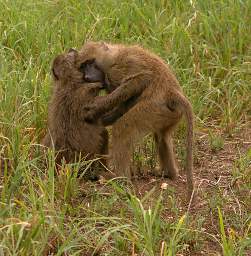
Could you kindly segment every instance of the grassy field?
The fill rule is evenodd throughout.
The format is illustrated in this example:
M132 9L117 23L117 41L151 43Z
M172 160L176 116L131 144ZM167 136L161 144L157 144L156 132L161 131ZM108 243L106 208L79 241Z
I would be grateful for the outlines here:
M165 256L178 255L251 255L251 127L250 123L251 109L251 0L199 0L195 1L167 0L152 1L148 0L117 1L113 0L50 0L0 0L0 155L12 166L2 165L0 176L0 255L133 255ZM58 176L54 175L53 153L47 156L49 168L45 168L39 150L39 143L46 129L47 107L51 89L50 64L54 56L71 47L80 47L87 39L127 43L138 43L158 54L173 68L186 94L191 101L196 115L195 162L195 179L198 198L196 205L189 206L185 196L186 184L183 171L176 182L147 176L131 183L121 179L112 182L86 183L76 177L74 167L66 166ZM135 162L147 170L156 163L155 149L150 136L136 149ZM180 169L183 170L185 125L181 123L175 135Z

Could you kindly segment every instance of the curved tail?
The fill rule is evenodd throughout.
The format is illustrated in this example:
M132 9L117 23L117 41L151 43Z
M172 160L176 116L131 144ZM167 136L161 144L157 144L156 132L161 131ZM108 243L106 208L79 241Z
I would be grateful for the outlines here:
M186 152L187 150L186 159L186 169L187 183L188 193L189 199L192 195L194 187L193 178L193 143L194 131L193 133L194 125L194 117L191 104L185 96L180 93L175 93L174 98L175 99L176 99L178 104L182 110L183 113L187 122L187 135Z

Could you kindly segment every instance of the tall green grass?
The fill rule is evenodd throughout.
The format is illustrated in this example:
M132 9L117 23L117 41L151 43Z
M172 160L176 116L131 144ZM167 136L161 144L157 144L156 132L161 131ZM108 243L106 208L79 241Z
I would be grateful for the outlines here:
M140 0L127 1L103 0L94 1L88 0L79 1L75 0L0 0L0 154L11 160L12 166L11 170L5 168L0 176L0 255L45 255L50 253L56 255L90 255L94 252L103 255L174 255L202 248L209 235L198 230L204 220L200 215L194 221L179 212L179 202L169 190L156 197L150 192L142 199L126 186L115 183L108 185L83 184L76 177L73 166L66 166L64 171L56 177L54 171L53 153L47 156L48 170L42 163L38 144L45 131L47 112L47 105L50 94L50 65L54 56L71 47L80 47L87 40L101 40L126 43L138 43L158 54L172 67L186 94L191 101L196 115L197 128L214 124L230 133L250 118L251 86L251 24L251 1L231 0L194 1ZM230 248L230 240L223 231L223 216L219 210L221 242L217 245L223 244L222 251L226 255L231 248L231 255L245 255L250 244L250 216L246 210L240 223L241 235L235 236L236 246ZM166 211L171 211L174 218L166 218ZM249 165L245 165L245 176ZM238 166L234 173L238 173Z

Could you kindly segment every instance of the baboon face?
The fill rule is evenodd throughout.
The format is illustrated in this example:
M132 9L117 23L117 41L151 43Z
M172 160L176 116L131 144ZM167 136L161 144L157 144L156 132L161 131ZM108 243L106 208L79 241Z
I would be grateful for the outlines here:
M113 66L114 60L113 56L116 52L117 48L118 47L107 44L103 42L87 42L84 46L79 53L77 61L81 71L84 75L85 82L101 82L104 86L105 89L109 92L113 91L114 89L108 78L108 74L106 73L107 67Z
M68 52L68 53L58 55L53 61L52 66L52 72L54 80L58 81L59 80L63 80L68 76L72 73L71 72L74 68L75 61L77 53L77 51L70 49Z
M53 78L55 82L59 82L62 86L64 84L68 85L70 81L76 84L86 82L85 79L84 75L81 69L77 63L78 53L75 49L70 49L67 53L58 55L54 60L52 64L52 68L51 69Z
M90 59L83 62L80 65L80 71L84 74L84 78L86 82L100 82L104 83L105 79L105 75L103 71L97 67L95 59Z
M102 77L100 73L98 74L97 70L102 71L104 74L105 72L104 68L103 70L104 64L108 65L113 63L110 63L112 55L112 52L110 48L109 44L108 44L101 42L87 42L83 47L79 53L78 61L80 66L80 67L84 68L81 70L87 72L87 68L89 69L89 73L91 72L95 72L95 79ZM93 79L93 75L91 75L90 78ZM87 74L87 78L88 80L88 76Z
M69 49L68 53L58 55L54 60L52 66L52 74L55 81L68 81L70 80L76 82L80 82L85 83L83 82L92 83L100 82L105 85L105 75L101 68L97 66L95 58L91 58L91 56L89 56L83 60L79 61L79 55L77 51L73 49ZM104 47L100 46L102 49Z

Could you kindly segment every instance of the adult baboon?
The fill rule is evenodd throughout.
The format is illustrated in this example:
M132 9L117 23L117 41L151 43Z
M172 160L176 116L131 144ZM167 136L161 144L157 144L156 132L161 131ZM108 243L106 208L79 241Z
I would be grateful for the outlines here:
M108 44L97 42L89 42L84 45L79 54L78 64L84 73L87 81L97 81L94 71L89 72L85 65L92 65L105 73L109 85L108 89L111 93L106 96L101 97L88 107L90 111L86 112L86 120L94 120L105 112L126 101L133 97L138 96L136 104L123 116L119 119L113 127L112 138L112 162L116 172L129 178L132 176L130 160L132 150L134 142L150 132L154 133L158 149L160 164L160 169L155 173L173 179L177 176L177 169L174 157L172 139L171 134L173 129L184 114L188 124L187 133L187 145L186 168L189 195L191 195L193 188L193 114L191 105L184 95L178 82L166 63L160 58L154 54L138 46L131 46Z

